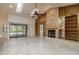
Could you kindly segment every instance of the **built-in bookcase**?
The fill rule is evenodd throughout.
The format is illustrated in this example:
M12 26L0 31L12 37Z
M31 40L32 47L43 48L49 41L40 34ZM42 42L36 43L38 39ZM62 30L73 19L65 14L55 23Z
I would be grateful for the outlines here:
M78 29L78 15L73 15L65 17L65 39L74 40L78 40L79 36Z
M62 39L62 29L59 29L59 38Z
M78 36L77 34L78 39L77 37L78 41L79 39L79 13L78 16L78 20L77 24L78 22L77 27L78 25L77 30L78 34L77 32Z

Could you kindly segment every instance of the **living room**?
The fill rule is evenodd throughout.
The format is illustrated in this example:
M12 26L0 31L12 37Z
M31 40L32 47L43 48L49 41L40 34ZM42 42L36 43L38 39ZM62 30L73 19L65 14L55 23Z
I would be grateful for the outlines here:
M4 3L0 4L0 54L3 55L40 55L38 54L42 55L46 55L50 54L55 55L53 54L59 55L64 54L62 55L67 54L65 55L74 54L79 54L78 50L79 48L79 42L78 44L79 38L79 24L78 26L79 22L78 18L79 16L79 4L75 3ZM19 7L21 8L17 9L19 5Z

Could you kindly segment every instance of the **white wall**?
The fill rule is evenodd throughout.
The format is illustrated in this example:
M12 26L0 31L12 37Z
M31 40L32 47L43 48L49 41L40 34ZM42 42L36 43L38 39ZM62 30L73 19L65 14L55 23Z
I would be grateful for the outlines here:
M24 17L13 15L8 15L8 22L13 23L26 24L28 25L28 28L27 33L28 31L27 36L35 36L35 20L31 18Z
M7 32L3 32L3 27L5 23L7 26L7 20L8 16L5 14L0 14L0 38L6 38L7 36Z

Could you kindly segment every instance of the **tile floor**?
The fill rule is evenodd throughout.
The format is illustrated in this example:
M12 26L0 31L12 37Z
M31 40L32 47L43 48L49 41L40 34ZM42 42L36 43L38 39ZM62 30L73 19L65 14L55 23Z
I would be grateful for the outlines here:
M22 38L17 38L6 40L2 46L0 46L0 55L78 55L79 53L79 42L69 41L71 40L65 40L53 38L43 37L25 37L27 38L24 37Z

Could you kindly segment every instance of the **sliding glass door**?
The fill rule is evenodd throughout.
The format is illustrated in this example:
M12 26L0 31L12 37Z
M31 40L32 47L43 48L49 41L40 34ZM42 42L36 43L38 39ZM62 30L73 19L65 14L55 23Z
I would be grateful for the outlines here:
M10 33L9 31L10 37L11 38L22 37L26 37L27 35L27 25L17 24L10 24L10 30L9 28Z

